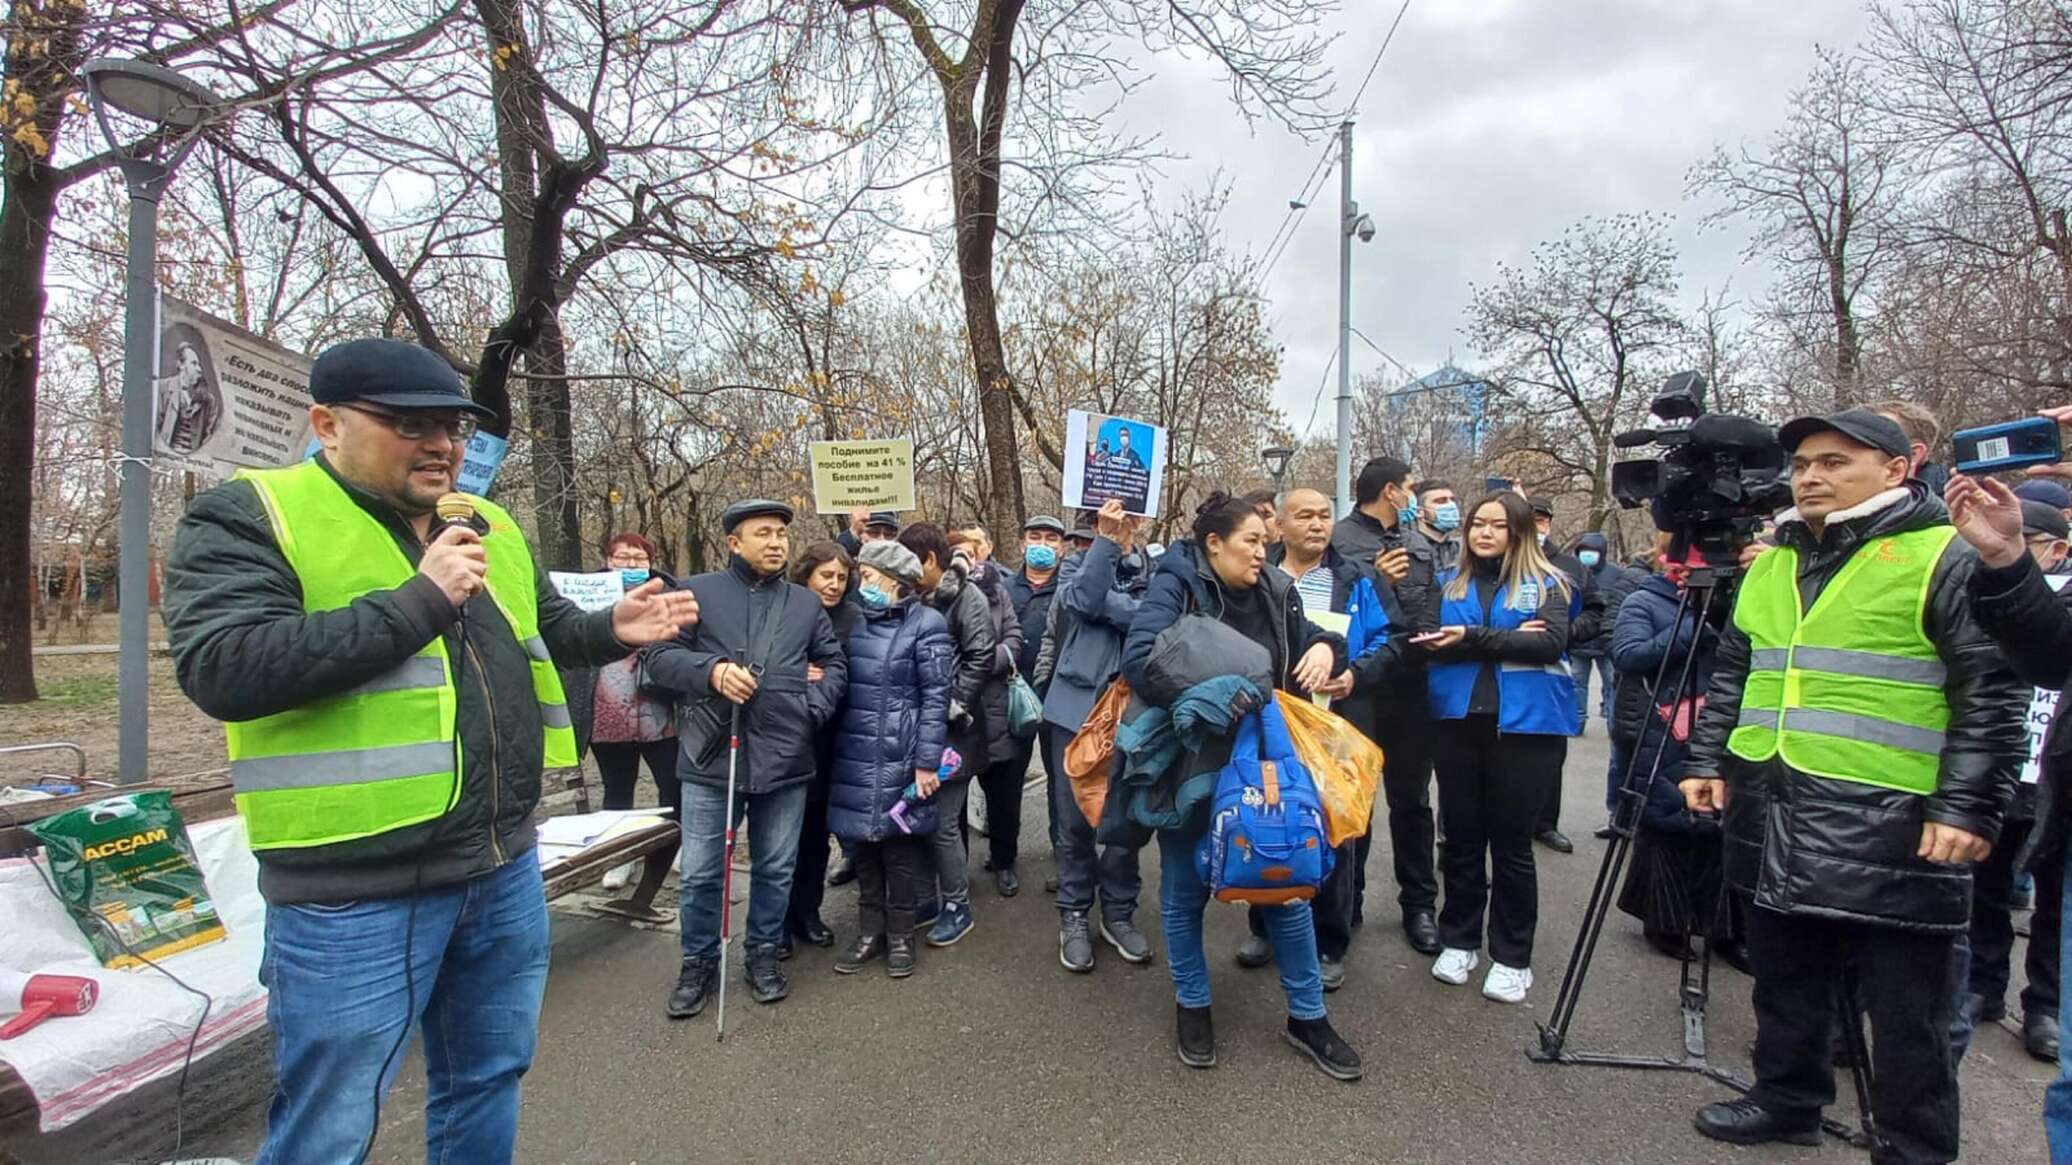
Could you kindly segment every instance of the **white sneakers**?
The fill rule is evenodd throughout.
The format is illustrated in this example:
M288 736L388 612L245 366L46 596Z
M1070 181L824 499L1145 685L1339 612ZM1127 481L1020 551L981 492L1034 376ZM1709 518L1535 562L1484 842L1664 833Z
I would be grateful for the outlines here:
M1493 962L1485 980L1482 990L1484 996L1495 1001L1514 1005L1523 1001L1533 982L1532 971L1528 968L1519 968Z
M1532 970L1492 962L1482 988L1482 994L1489 999L1504 1003L1515 1004L1523 1001L1533 982ZM1432 964L1431 973L1436 980L1452 985L1464 985L1480 961L1479 951L1446 947Z
M1446 947L1433 964L1431 972L1434 978L1452 985L1464 985L1479 963L1479 951Z
M631 883L633 874L638 870L640 862L629 862L613 868L605 873L601 883L601 889L608 891L622 889Z

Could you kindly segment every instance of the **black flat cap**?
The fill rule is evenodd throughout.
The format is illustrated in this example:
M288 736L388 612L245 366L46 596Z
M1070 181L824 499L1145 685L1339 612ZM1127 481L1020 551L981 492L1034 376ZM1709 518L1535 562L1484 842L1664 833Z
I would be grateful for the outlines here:
M1793 452L1807 438L1819 432L1837 432L1855 442L1894 457L1911 457L1911 444L1898 424L1890 419L1864 407L1854 407L1824 416L1804 416L1788 422L1778 430L1778 439L1787 452Z
M314 358L309 377L309 389L313 402L328 405L364 402L402 410L430 409L467 411L493 421L497 414L468 397L457 373L446 361L424 347L396 340L369 338L335 344Z
M893 511L877 511L869 514L864 524L864 529L881 528L890 529L896 533L901 527L898 513Z
M1068 535L1072 539L1092 542L1096 536L1096 526L1093 511L1082 511L1076 518L1073 526Z
M791 506L782 502L765 499L746 499L732 504L724 511L721 519L724 533L731 534L743 522L754 517L773 516L780 518L788 525L794 520L794 511Z
M1059 518L1047 515L1037 515L1031 517L1025 522L1023 527L1024 531L1037 530L1051 531L1063 535L1067 533L1066 527Z
M2044 502L2023 500L2021 504L2023 531L2026 536L2043 535L2060 539L2067 538L2072 526L2060 510Z
M1540 499L1532 499L1529 504L1532 512L1536 515L1552 518L1555 512L1552 501L1542 498Z

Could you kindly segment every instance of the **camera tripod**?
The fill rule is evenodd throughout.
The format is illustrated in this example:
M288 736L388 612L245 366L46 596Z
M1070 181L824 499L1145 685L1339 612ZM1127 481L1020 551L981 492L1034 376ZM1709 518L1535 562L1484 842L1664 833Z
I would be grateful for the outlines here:
M1538 1043L1525 1052L1534 1063L1685 1072L1700 1075L1746 1095L1753 1085L1746 1077L1709 1061L1705 1026L1712 962L1711 924L1699 936L1703 952L1694 957L1687 942L1680 968L1678 994L1682 1021L1683 1055L1653 1056L1570 1050L1568 1039L1587 975L1634 842L1648 794L1664 763L1673 725L1664 725L1656 740L1652 760L1643 768L1638 740L1621 776L1612 823L1613 834L1604 856L1548 1022L1538 1024ZM1691 631L1688 647L1668 652L1653 678L1651 703L1668 706L1672 716L1697 694L1696 665L1706 619L1715 601L1729 602L1735 567L1694 568L1679 600L1670 643L1677 643L1689 618ZM1860 1131L1823 1116L1822 1130L1864 1149L1876 1144L1877 1132L1871 1110L1868 1059L1852 972L1843 973L1838 991L1839 1015L1862 1122ZM1708 923L1728 906L1725 877ZM1664 687L1674 672L1674 687Z

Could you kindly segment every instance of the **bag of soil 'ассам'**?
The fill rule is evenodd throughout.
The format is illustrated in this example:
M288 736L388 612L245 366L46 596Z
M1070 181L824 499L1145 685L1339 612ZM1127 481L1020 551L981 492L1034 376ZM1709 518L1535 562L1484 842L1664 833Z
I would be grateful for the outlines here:
M125 969L222 939L226 936L178 812L172 807L170 793L160 790L108 798L24 826L43 844L58 895L104 967Z

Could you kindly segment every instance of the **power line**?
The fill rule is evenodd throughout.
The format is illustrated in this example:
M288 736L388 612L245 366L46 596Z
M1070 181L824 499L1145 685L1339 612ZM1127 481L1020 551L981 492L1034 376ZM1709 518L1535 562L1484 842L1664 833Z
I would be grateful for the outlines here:
M1323 371L1317 391L1313 398L1312 409L1302 431L1302 440L1307 441L1311 434L1323 393L1337 359L1337 352L1334 348Z
M1395 17L1365 76L1347 109L1348 115L1356 108L1361 97L1376 74L1377 69L1409 7L1410 0L1404 0Z

